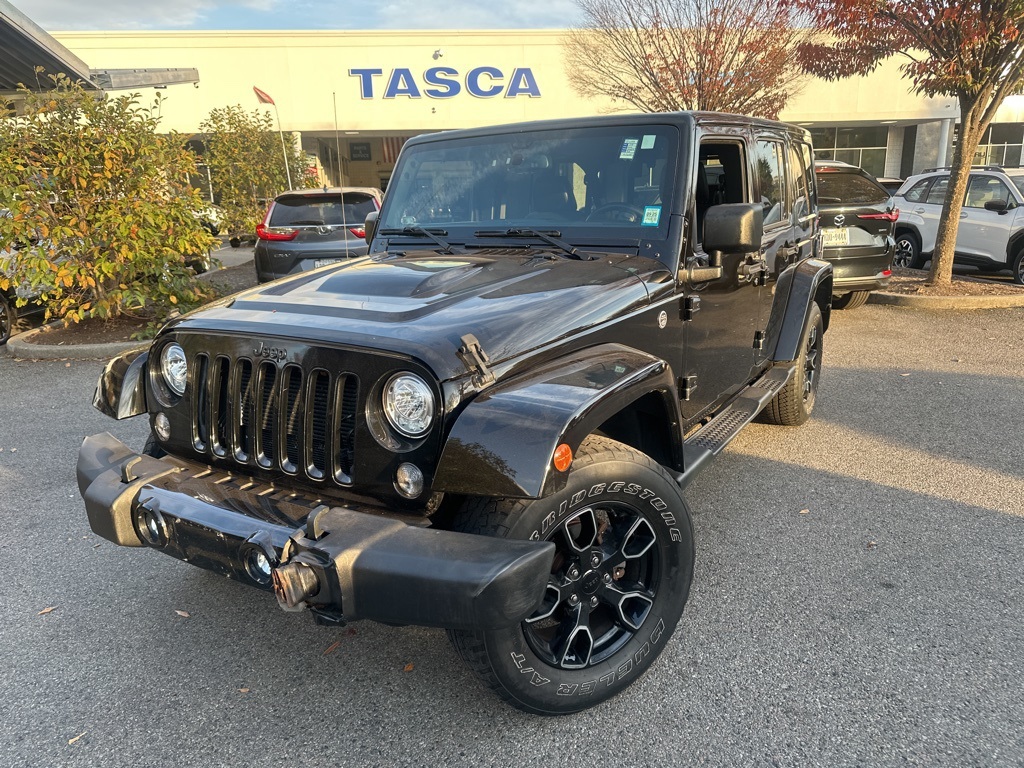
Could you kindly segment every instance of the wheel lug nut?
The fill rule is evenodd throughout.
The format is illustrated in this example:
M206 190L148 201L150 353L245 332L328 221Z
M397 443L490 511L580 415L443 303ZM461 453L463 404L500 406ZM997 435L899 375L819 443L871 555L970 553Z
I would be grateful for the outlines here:
M611 584L612 578L611 574L607 573L605 573L602 580L605 585L607 585Z
M597 597L593 595L590 599L589 603L591 608L596 608L599 602Z
M601 560L600 556L596 553L594 553L591 558L591 566L597 568L600 564Z
M579 604L580 600L579 596L575 594L569 595L568 601L571 606L575 606Z
M574 580L579 577L579 571L577 567L573 566L568 572L569 578Z

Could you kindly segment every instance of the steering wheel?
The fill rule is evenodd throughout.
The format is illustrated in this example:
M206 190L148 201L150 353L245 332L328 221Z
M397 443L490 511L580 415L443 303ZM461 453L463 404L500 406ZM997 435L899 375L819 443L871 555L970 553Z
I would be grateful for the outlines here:
M600 220L617 221L635 224L640 222L643 217L643 212L638 207L623 203L610 203L598 207L587 216L586 221L596 221Z

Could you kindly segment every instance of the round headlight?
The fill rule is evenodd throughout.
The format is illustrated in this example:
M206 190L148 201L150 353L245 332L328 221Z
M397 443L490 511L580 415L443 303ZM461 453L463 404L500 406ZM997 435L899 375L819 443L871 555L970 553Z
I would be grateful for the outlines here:
M172 343L163 348L161 355L161 370L163 378L170 390L179 396L184 394L187 376L187 361L183 349L177 343Z
M428 385L416 375L405 373L393 376L385 387L383 395L383 408L389 422L399 433L408 437L420 437L428 431L433 421L435 410L434 396Z

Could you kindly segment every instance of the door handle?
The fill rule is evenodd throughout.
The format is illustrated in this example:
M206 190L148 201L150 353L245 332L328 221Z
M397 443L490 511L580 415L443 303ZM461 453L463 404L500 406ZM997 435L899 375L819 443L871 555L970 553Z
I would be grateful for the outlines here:
M963 219L969 218L968 217L968 213L966 212L961 212L960 214L960 218Z
M915 209L914 210L913 212L917 214L921 214L925 213L925 209L920 207Z

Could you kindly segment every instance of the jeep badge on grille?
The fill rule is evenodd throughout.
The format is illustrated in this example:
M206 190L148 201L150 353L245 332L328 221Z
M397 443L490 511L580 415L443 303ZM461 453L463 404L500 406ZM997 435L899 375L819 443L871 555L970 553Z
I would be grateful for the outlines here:
M288 354L284 348L270 347L261 341L258 346L253 349L253 354L256 356L279 362L284 360Z

